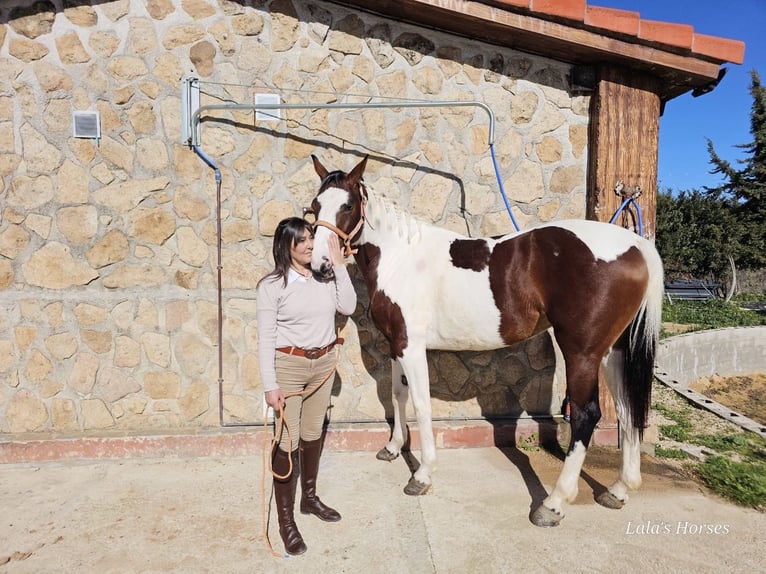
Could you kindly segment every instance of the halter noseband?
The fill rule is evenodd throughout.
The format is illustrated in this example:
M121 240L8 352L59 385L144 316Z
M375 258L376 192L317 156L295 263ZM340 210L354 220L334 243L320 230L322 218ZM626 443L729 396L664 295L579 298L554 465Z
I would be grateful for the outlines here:
M321 226L329 229L338 235L343 240L344 252L345 257L356 254L358 250L351 247L352 238L358 233L365 221L366 216L365 207L367 200L365 196L362 192L363 184L360 185L360 203L361 211L359 220L352 230L348 234L336 226L328 222L322 220L318 220L313 224L316 226Z

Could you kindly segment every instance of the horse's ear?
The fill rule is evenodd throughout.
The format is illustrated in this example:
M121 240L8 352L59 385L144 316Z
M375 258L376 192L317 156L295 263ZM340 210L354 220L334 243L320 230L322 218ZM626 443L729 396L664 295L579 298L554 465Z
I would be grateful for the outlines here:
M328 174L329 173L325 167L324 167L316 156L312 154L311 157L313 161L314 167L316 172L319 176L321 181L324 181Z
M361 182L363 177L369 155L366 155L359 164L357 164L349 174L349 179L355 183Z

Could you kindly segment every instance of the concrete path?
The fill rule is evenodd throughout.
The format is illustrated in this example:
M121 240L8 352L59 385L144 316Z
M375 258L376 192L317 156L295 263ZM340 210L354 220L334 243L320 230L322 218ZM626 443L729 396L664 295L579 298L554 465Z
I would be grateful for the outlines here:
M272 557L263 537L262 519L261 462L259 457L164 459L132 459L90 462L57 462L0 465L0 572L5 573L269 573L378 573L645 572L664 571L721 573L763 571L766 514L738 507L707 493L652 457L644 458L644 487L619 511L603 509L592 497L614 478L619 454L612 448L591 449L578 496L561 525L551 529L536 528L527 517L556 479L561 462L547 452L497 448L441 449L433 488L427 496L412 498L401 493L410 473L404 459L383 464L370 452L326 452L322 459L319 487L323 499L343 513L343 521L332 525L297 513L298 524L310 549L303 557ZM274 510L270 530L275 549L281 551Z

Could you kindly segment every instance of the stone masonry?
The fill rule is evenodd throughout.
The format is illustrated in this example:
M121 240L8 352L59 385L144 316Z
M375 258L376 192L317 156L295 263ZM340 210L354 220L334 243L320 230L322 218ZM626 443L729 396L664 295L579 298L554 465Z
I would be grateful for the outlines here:
M349 169L368 153L367 183L399 207L426 221L472 236L505 234L514 230L501 197L488 146L489 122L486 113L474 107L283 111L283 121L256 120L253 111L214 111L200 121L201 148L221 170L222 344L219 364L215 174L181 138L181 81L189 75L200 79L203 104L252 104L257 94L275 94L289 103L376 102L388 100L482 101L495 112L495 148L505 190L521 228L564 217L584 218L589 98L568 92L568 65L360 13L320 0L117 0L113 1L7 0L0 6L0 302L0 435L20 437L107 435L111 433L187 432L230 424L264 423L257 361L254 286L270 268L271 237L277 221L308 206L319 183L308 156L316 153L329 168ZM548 334L512 348L493 352L430 353L435 417L517 416L557 410L562 395ZM352 267L359 295L358 312L338 325L347 341L341 352L330 417L333 423L379 421L391 415L388 348L369 320L365 287ZM73 111L98 111L102 136L98 140L73 137Z

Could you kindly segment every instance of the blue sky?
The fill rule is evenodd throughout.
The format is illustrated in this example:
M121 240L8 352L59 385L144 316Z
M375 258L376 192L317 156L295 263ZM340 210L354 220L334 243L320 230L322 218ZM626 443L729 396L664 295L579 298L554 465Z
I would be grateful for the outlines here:
M660 123L658 182L660 190L672 189L676 191L712 187L722 182L720 176L708 174L711 168L705 137L711 139L719 156L730 161L737 169L741 167L736 161L745 157L744 151L735 147L752 141L750 130L750 113L753 100L749 92L751 70L755 69L759 74L762 84L766 85L766 0L588 0L589 5L616 8L640 12L641 18L691 25L697 33L745 41L745 59L743 65L725 64L728 69L727 75L712 92L694 99L689 93L667 102Z

